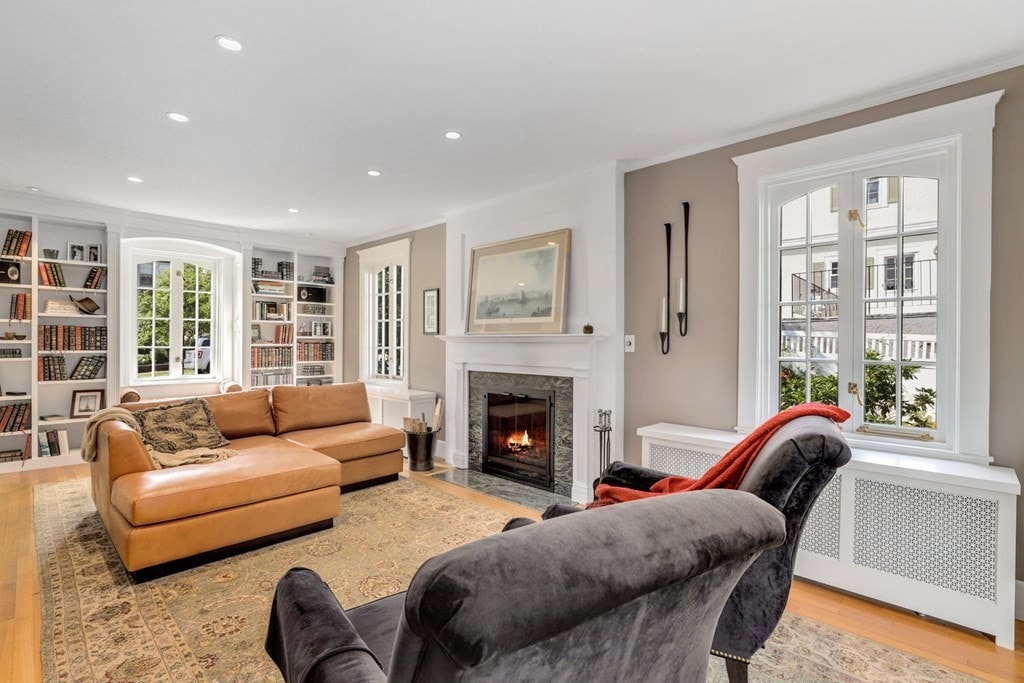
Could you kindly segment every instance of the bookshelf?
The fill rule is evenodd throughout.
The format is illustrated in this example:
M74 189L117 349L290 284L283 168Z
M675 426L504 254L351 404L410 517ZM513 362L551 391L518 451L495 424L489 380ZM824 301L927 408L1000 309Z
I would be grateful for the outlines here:
M332 384L336 379L336 331L335 274L339 270L337 260L332 258L264 248L253 248L249 272L249 313L250 337L247 375L250 387L290 385Z
M0 326L0 472L77 462L86 418L72 418L72 400L82 394L103 408L107 387L107 296L106 229L104 225L0 213L0 300L10 304L7 322Z

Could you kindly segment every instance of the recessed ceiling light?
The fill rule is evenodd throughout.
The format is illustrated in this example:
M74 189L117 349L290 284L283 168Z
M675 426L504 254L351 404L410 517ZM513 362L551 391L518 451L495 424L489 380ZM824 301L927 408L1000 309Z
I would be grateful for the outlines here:
M186 123L190 122L190 118L186 115L180 113L174 112L169 112L165 114L167 118L175 122L182 123Z
M456 131L449 131L445 133L445 137L450 140L456 140L460 138L461 134Z
M38 187L29 185L30 186L25 186L25 188L33 192L38 192L41 190Z
M287 211L290 213L295 214L299 213L299 210L296 208L289 208Z
M304 236L308 237L313 235L311 234L313 233L306 232L308 233L304 233Z
M227 35L217 35L214 41L221 47L226 50L236 52L241 51L244 47L243 43L238 39Z
M378 170L370 170L366 172L368 175L373 177L377 177L381 175L381 172Z
M141 178L134 176L127 176L126 180L133 183L141 183L143 182Z

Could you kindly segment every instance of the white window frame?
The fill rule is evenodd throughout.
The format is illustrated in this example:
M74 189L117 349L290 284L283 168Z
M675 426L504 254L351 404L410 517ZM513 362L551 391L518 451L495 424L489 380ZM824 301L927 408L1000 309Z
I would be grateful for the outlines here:
M409 267L411 247L411 238L405 238L357 251L360 266L359 295L360 308L359 323L359 377L364 383L393 387L408 388L410 371L408 338L412 301L410 282L411 271ZM405 296L403 307L403 323L400 344L404 351L403 366L403 376L399 378L383 378L376 375L375 363L374 284L375 273L387 265L400 266L404 269L403 283Z
M239 360L233 331L240 306L236 300L241 290L237 283L240 274L241 254L216 245L190 240L142 237L122 239L121 244L121 263L126 264L121 270L121 309L124 313L124 324L121 331L122 364L121 381L124 386L150 386L184 384L203 384L216 383L239 376ZM138 321L136 305L136 261L185 260L191 259L216 263L214 290L217 301L213 323L217 339L224 342L213 346L213 365L217 370L216 374L176 375L158 378L139 378L137 367L137 333ZM176 327L173 321L171 333L173 340ZM184 350L179 365L184 362ZM180 335L180 320L177 329Z
M988 449L989 416L992 140L996 105L1004 91L998 91L941 106L734 158L739 173L740 301L737 406L737 431L748 432L773 414L772 374L777 372L771 350L776 333L771 320L771 279L773 251L770 235L771 217L767 211L772 186L852 172L934 153L946 153L951 168L956 169L953 192L956 204L940 237L950 294L941 313L950 324L948 345L942 351L951 389L947 395L949 422L943 441L931 444L847 434L853 447L986 463L992 461Z

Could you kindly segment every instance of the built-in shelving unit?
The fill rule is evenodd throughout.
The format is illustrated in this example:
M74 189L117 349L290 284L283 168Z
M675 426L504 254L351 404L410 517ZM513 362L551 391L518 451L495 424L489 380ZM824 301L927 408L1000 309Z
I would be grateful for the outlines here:
M104 408L107 388L107 298L106 229L104 225L79 222L63 222L37 216L0 214L0 304L9 303L9 315L5 324L0 324L0 472L26 467L77 461L86 417L73 417L76 398L82 408Z
M249 314L250 336L247 373L250 387L290 384L304 385L333 383L335 379L335 352L336 314L334 274L336 269L336 259L265 248L253 248L249 276Z

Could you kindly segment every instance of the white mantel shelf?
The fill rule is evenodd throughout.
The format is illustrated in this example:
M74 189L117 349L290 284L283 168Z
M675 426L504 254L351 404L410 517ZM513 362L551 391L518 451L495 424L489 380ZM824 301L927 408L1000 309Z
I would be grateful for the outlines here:
M576 343L588 341L604 341L608 335L583 334L480 334L478 335L462 335L438 336L437 338L446 342L465 343L483 343L512 342L537 343Z

